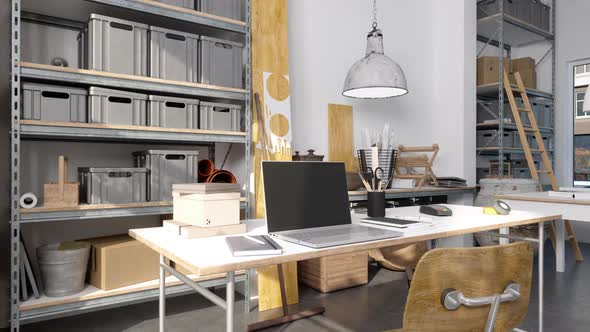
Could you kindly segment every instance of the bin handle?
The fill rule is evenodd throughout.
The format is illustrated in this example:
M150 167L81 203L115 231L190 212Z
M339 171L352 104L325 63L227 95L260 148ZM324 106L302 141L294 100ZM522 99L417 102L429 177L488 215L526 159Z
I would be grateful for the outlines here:
M230 108L226 107L222 107L216 106L217 107L213 107L213 111L215 112L219 112L228 113L230 112Z
M186 37L181 35L170 33L166 33L165 36L166 38L181 41L185 41L186 39Z
M116 103L130 104L132 103L132 99L128 97L123 97L109 96L108 99L109 102Z
M165 103L166 107L175 108L182 108L182 109L186 108L186 104L185 103L175 102L167 102Z
M133 31L133 29L134 29L132 25L125 24L117 22L110 22L110 26L113 28L129 31Z
M166 154L165 157L166 160L185 160L186 158L186 156L182 154Z
M230 44L223 43L219 42L217 42L216 41L215 46L218 47L226 49L231 49L234 47Z
M69 93L53 91L42 91L41 95L46 98L66 99L68 99L70 98L70 94Z
M109 177L114 178L124 178L131 177L132 175L132 173L130 172L109 172L108 175Z

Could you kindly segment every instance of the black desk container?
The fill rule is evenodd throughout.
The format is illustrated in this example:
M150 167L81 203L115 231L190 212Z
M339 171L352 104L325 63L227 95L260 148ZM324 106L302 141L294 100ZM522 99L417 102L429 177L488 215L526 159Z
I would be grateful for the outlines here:
M383 191L381 192L368 192L368 196L367 211L368 217L385 217L385 209L386 205L385 198L385 192Z

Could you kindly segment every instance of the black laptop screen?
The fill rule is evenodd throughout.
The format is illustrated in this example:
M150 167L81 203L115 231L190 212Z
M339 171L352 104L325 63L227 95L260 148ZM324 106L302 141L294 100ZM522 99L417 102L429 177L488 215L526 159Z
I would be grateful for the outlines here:
M262 162L267 224L269 232L274 232L346 224L350 224L351 220L344 163L334 162L269 162Z

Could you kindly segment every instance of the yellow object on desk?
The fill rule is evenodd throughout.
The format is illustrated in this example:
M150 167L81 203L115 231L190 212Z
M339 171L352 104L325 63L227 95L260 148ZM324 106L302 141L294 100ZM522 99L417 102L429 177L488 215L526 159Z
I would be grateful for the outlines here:
M498 213L495 209L494 207L484 207L483 209L483 213L487 215L498 215Z

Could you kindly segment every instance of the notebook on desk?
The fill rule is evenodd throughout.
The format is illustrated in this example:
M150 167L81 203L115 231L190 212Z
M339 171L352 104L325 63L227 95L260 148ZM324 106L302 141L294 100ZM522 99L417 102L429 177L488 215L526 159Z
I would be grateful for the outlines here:
M282 247L267 235L253 235L249 236L237 236L227 237L226 241L233 256L236 257L250 256L267 255L278 255L282 254Z

